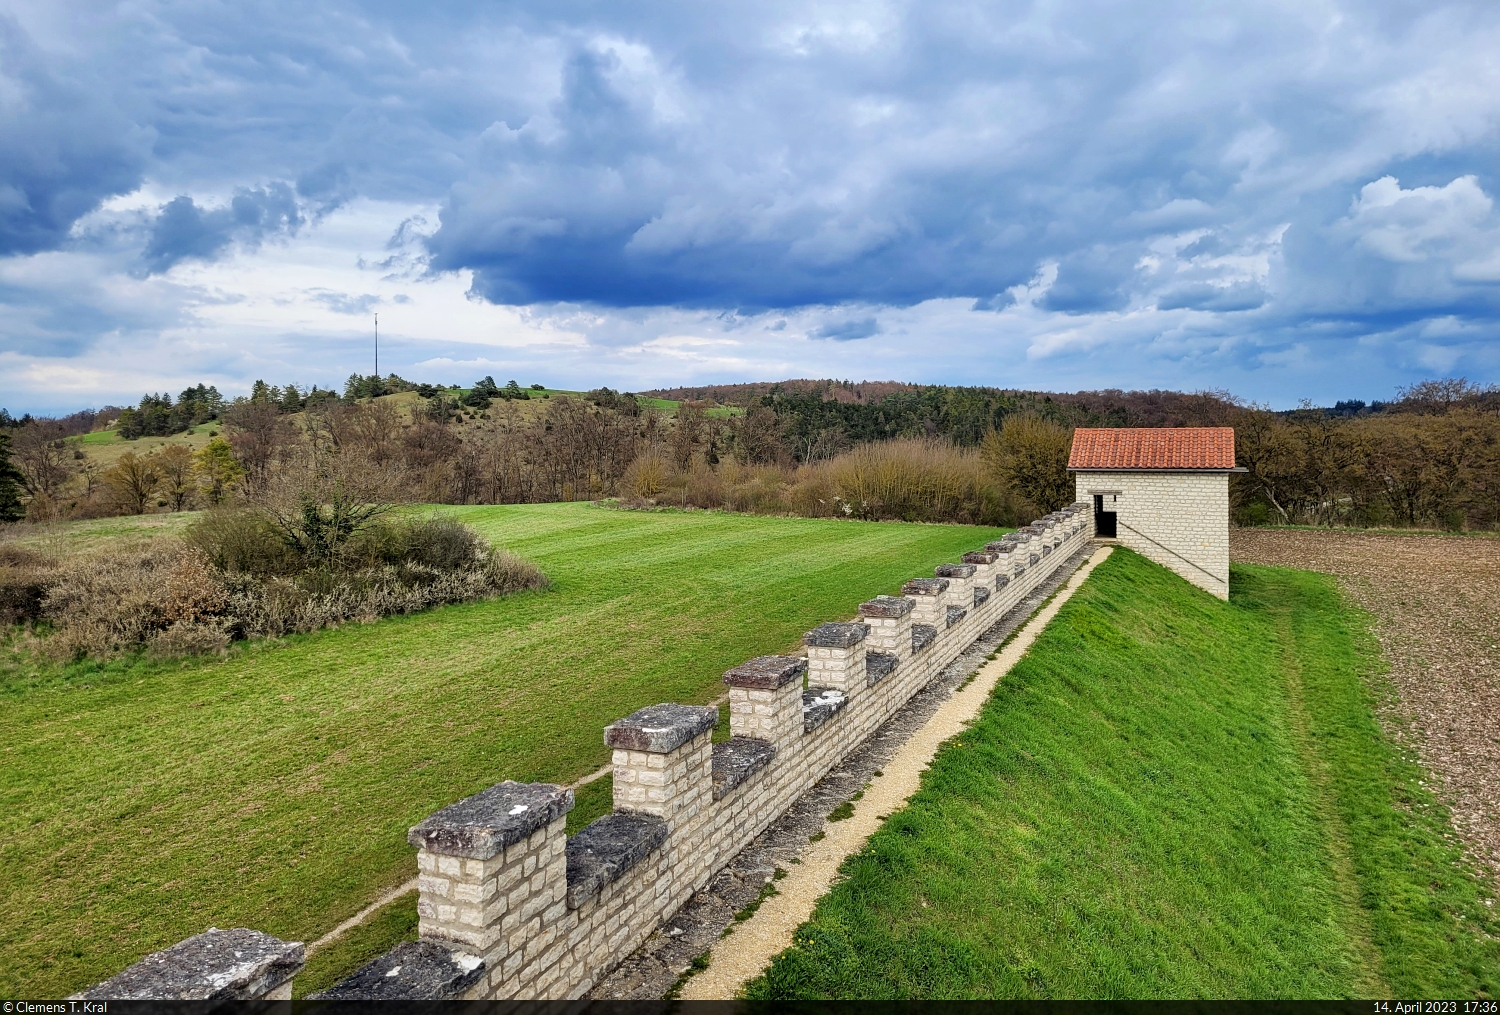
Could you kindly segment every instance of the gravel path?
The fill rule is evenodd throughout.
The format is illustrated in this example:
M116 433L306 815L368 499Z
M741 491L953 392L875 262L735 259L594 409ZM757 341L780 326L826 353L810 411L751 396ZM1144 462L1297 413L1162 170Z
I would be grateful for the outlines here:
M589 993L590 1000L636 1000L661 998L695 958L716 945L738 911L755 902L778 868L789 870L801 865L812 835L824 830L828 814L873 780L910 739L920 731L954 692L1088 560L1097 547L1088 544L1057 569L1045 582L983 634L837 768L795 802L792 807L740 853L631 956Z
M990 660L979 668L970 682L955 691L885 764L880 777L871 782L850 817L826 827L825 836L804 851L801 861L779 885L779 894L770 898L724 941L713 947L708 969L687 983L680 996L685 1000L731 1000L745 983L759 974L775 955L792 945L794 930L811 916L818 899L830 889L845 858L858 851L889 815L901 809L920 786L920 778L944 742L962 733L982 708L996 685L1020 659L1094 567L1112 552L1111 546L1100 547L1053 598Z
M1335 575L1346 594L1376 617L1375 633L1389 660L1396 699L1386 705L1382 718L1389 732L1416 750L1423 764L1440 779L1456 828L1477 864L1500 886L1500 540L1482 537L1251 529L1231 531L1232 560L1313 570Z

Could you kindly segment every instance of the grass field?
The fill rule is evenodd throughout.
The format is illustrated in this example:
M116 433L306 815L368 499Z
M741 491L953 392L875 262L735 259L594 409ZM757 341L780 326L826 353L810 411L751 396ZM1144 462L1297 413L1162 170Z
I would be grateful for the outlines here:
M859 603L995 537L990 529L768 518L714 513L615 512L581 503L442 509L545 568L555 589L237 648L226 659L168 663L127 660L107 665L43 666L10 643L0 659L0 996L41 997L67 994L209 925L254 927L290 940L312 940L415 872L405 829L434 810L505 778L569 782L607 762L601 727L643 705L663 701L702 702L719 695L721 671L749 656L793 647L803 631L825 620L850 617ZM78 523L48 529L51 546L129 538L159 518ZM590 786L579 809L607 806L607 795ZM400 930L400 906L381 918Z
M1099 568L997 690L973 728L943 748L909 807L892 817L843 868L844 876L765 974L748 986L751 998L1493 998L1500 994L1500 925L1491 893L1463 867L1443 809L1422 785L1424 774L1385 740L1370 710L1381 667L1361 614L1345 608L1329 578L1307 572L1236 566L1230 604L1222 604L1132 554L1119 551Z

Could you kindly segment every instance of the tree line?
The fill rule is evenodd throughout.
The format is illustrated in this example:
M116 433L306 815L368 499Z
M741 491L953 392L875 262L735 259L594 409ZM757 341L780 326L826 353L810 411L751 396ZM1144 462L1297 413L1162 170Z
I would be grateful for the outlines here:
M1457 379L1413 385L1388 403L1350 402L1278 412L1243 402L1223 392L1105 391L1062 394L973 387L897 387L864 401L852 396L857 387L761 387L735 416L711 412L711 401L682 401L672 415L648 408L636 396L602 387L575 398L484 378L468 388L411 383L393 374L386 378L352 376L344 392L257 383L249 395L226 403L211 386L197 385L173 399L149 394L131 418L153 435L190 420L211 420L224 431L198 452L170 446L150 456L130 453L101 470L68 440L107 419L84 412L61 420L1 419L0 515L46 517L45 508L74 496L72 513L165 510L212 504L262 487L310 446L377 464L399 499L450 503L514 503L616 497L719 505L755 501L766 509L928 518L914 506L925 493L902 493L900 509L849 491L873 489L848 463L862 446L905 441L880 467L909 469L925 453L932 458L906 490L947 489L933 477L949 469L958 485L973 492L954 516L995 522L1071 501L1072 483L1065 462L1076 426L1233 426L1242 473L1232 478L1232 507L1239 524L1298 524L1492 529L1500 527L1500 390ZM409 410L360 394L375 389L416 392ZM739 482L782 491L774 497L732 491ZM838 460L840 469L806 472Z

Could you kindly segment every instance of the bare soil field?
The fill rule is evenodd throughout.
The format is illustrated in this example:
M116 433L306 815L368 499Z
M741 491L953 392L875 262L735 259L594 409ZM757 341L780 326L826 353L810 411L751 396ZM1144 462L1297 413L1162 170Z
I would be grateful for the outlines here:
M1484 537L1242 528L1231 532L1231 556L1234 561L1314 570L1336 576L1349 598L1376 617L1375 633L1390 662L1394 697L1382 704L1382 720L1390 733L1417 752L1423 764L1443 782L1440 792L1452 809L1454 825L1474 858L1496 884L1500 884L1500 540Z

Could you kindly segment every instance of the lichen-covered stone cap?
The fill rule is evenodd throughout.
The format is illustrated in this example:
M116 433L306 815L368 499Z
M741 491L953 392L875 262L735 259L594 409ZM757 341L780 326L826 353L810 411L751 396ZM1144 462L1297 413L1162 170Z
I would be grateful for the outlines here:
M896 619L908 614L914 609L914 602L904 597L886 596L882 595L860 605L859 610L864 617Z
M668 753L697 736L714 729L718 721L718 708L709 706L692 706L670 703L664 703L643 708L605 728L604 743L611 748L652 753Z
M806 672L807 662L803 657L769 655L754 658L740 664L727 671L723 676L724 683L733 686L758 689L777 689L797 679Z
M545 783L523 784L508 780L442 809L409 830L408 841L414 847L438 854L483 860L489 859L570 811L575 803L572 789Z
M212 928L144 958L113 977L69 999L83 1000L257 1000L293 977L305 964L305 948L301 942L286 942L259 931L245 928L223 929Z
M962 555L961 560L965 563L977 565L992 564L998 559L999 553L992 549L985 549L987 550L966 552Z
M309 995L308 1000L349 1001L445 1001L457 999L484 975L486 967L481 957L451 950L433 941L406 941L361 967L347 978L327 990Z
M833 648L850 648L864 640L869 635L869 626L855 622L853 623L826 623L805 634L803 640L805 645L812 647Z
M965 578L972 577L977 569L975 565L970 563L954 564L950 563L935 567L935 573L938 577L949 578Z
M938 595L946 591L950 584L948 580L943 578L925 578L907 581L903 586L902 592L907 595L922 595L929 596Z

